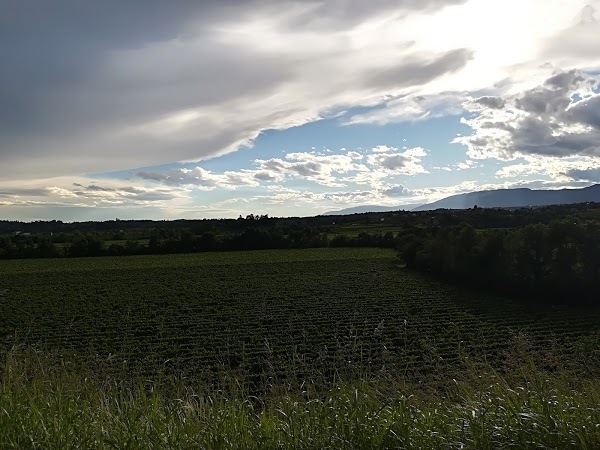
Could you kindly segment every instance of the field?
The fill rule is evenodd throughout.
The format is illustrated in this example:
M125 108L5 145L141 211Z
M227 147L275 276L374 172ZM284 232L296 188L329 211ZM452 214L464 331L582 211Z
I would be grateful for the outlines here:
M600 312L562 307L549 307L452 288L402 268L394 252L380 249L309 249L149 256L0 261L0 448L174 448L238 449L289 448L446 448L451 449L536 448L595 449L600 447L600 390L598 386Z
M0 337L6 350L15 342L57 352L67 361L91 367L97 372L129 379L133 376L154 377L175 373L214 384L234 379L252 391L276 384L298 386L305 382L320 384L342 379L370 379L392 375L414 380L429 379L458 365L467 356L488 360L501 367L506 352L525 336L527 346L562 358L547 364L563 364L586 352L587 364L594 365L593 355L584 348L597 348L600 313L561 308L529 309L513 300L454 289L399 268L395 252L377 249L309 249L301 250L241 252L151 256L2 261L0 265Z

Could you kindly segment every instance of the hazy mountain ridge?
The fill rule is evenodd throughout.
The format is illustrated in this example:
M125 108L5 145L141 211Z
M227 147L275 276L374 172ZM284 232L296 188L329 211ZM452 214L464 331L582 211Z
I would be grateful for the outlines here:
M439 209L467 209L475 206L487 208L498 207L518 207L543 206L557 204L569 204L589 202L600 202L600 183L585 188L577 189L543 190L534 190L527 188L505 189L482 191L453 195L437 201L419 206L412 210L419 211Z

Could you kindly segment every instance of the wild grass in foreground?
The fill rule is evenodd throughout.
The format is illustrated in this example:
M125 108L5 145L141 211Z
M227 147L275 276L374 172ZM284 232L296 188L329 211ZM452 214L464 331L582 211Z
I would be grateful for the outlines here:
M228 396L218 392L210 394L193 389L181 382L143 383L125 387L120 383L99 382L66 368L46 365L47 360L32 353L16 350L9 353L3 365L0 389L0 448L157 448L198 448L219 449L240 448L357 449L361 448L476 449L516 448L521 449L600 449L600 383L580 381L558 374L551 375L540 372L532 365L520 369L508 377L502 377L490 368L470 366L460 380L452 381L435 395L413 386L399 384L384 391L372 383L343 384L323 392L311 393L311 389L272 395L267 398Z

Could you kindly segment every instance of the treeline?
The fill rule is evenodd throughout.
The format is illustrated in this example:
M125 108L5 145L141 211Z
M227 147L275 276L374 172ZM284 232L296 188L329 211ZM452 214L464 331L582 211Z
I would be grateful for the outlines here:
M285 233L280 229L268 230L250 227L237 234L219 235L209 232L198 235L187 229L160 229L150 239L147 246L135 240L129 240L108 244L95 233L84 234L80 233L68 244L63 246L54 244L46 235L20 235L0 237L0 259L105 256L182 253L245 250L301 248L336 247L367 247L396 248L398 244L397 237L392 233L360 233L357 237L341 236L330 237L316 229L304 228Z
M414 230L400 238L401 256L408 267L456 283L478 288L491 289L542 301L550 300L572 303L594 303L600 305L600 222L593 220L579 221L570 217L548 224L532 224L521 228L478 230L466 223L456 226Z
M58 246L54 244L48 236L42 235L14 235L12 236L0 236L0 259L31 258L40 258L64 256L64 254Z
M94 233L111 234L113 239L135 235L137 239L148 238L159 229L190 229L196 236L208 232L217 233L241 233L248 228L272 229L277 228L298 230L305 227L318 228L324 233L333 226L353 223L376 224L383 220L387 223L399 226L425 224L429 226L450 226L465 222L477 228L513 228L535 223L547 223L571 215L583 220L598 217L600 204L588 203L568 205L554 205L542 207L526 208L477 208L462 210L408 211L402 211L306 217L295 217L283 218L257 214L250 214L233 219L156 220L120 220L77 222L67 223L58 220L27 222L0 220L0 235L15 233L47 234L54 233L56 239L56 234L61 234L61 238L70 242L72 235L76 233Z

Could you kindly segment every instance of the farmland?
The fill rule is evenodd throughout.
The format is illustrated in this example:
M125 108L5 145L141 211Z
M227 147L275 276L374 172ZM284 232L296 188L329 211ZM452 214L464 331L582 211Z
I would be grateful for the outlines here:
M600 312L560 307L536 307L505 298L451 288L401 268L394 252L381 249L307 249L47 260L16 260L0 262L0 335L4 350L17 343L60 353L61 358L115 378L156 377L165 373L182 375L213 384L233 379L252 391L276 384L300 387L305 381L325 385L337 379L374 379L392 374L412 380L430 379L457 366L466 356L485 359L500 367L505 363L505 354L520 339L526 339L528 346L556 358L547 363L554 366L577 362L593 368L600 322Z
M478 448L599 448L600 389L598 389L600 311L543 305L451 287L403 268L395 251L382 249L322 248L308 249L82 258L14 260L0 261L0 448Z

